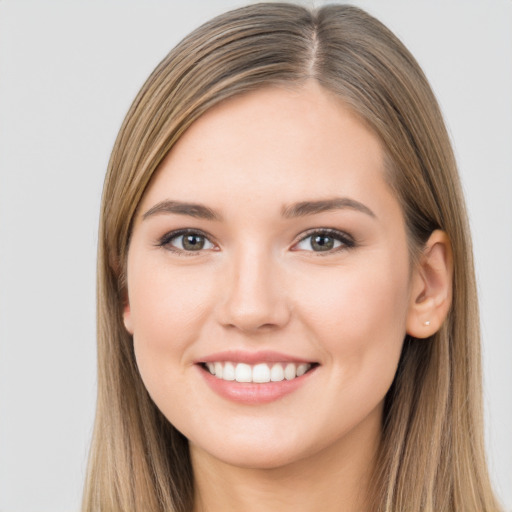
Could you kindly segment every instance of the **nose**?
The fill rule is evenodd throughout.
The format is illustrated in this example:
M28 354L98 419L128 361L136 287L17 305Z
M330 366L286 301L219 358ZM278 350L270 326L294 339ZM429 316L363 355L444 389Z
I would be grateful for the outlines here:
M258 249L248 249L236 255L230 263L228 271L223 275L221 284L224 288L223 300L218 306L218 321L225 327L236 328L246 333L254 333L266 331L282 327L288 323L291 310L279 266L269 253Z

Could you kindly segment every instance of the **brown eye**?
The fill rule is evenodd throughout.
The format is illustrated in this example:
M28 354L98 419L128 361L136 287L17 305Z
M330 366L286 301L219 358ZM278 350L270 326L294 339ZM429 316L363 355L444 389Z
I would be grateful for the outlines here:
M173 250L187 252L198 252L202 250L213 249L214 245L206 236L198 232L180 232L170 233L163 238L158 245L168 248L169 250Z
M293 250L309 251L314 252L335 252L341 249L354 247L354 242L350 236L335 230L330 230L326 231L318 231L311 233L300 240L293 248Z
M192 251L204 249L206 239L203 236L194 234L188 234L186 235L182 235L182 245L183 249Z
M311 237L311 248L315 251L327 251L333 249L335 246L335 240L331 236L321 235L315 235Z

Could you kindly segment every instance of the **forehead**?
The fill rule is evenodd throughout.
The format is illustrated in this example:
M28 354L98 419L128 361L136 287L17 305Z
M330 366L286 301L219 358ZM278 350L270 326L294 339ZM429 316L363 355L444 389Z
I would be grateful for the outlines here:
M284 203L306 199L316 199L336 195L350 195L359 200L367 200L372 194L391 193L385 181L384 154L379 139L340 99L312 81L300 87L268 87L227 100L208 111L189 128L166 157L157 171L143 199L144 205L178 194L180 200L204 201L215 207L226 207L226 198L245 197L248 203L264 196Z

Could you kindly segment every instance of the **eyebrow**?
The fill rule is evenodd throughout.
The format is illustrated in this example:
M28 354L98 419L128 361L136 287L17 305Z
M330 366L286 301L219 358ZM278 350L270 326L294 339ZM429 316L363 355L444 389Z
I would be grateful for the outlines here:
M363 213L373 218L377 217L373 211L363 204L353 199L344 197L323 200L298 202L288 206L283 207L281 211L282 216L287 219L312 215L334 210L347 209L355 210ZM222 220L221 215L209 208L203 205L195 203L188 203L172 200L165 200L156 204L143 214L143 220L158 214L173 214L184 215L207 220L214 220L218 221Z
M178 201L169 200L165 200L156 204L143 214L142 218L144 220L152 216L163 213L185 215L197 218L209 220L221 220L221 216L208 207L200 204L190 203L186 203Z
M283 208L282 213L283 217L288 218L293 218L317 214L328 211L344 209L350 209L358 211L375 218L376 216L374 212L366 206L360 202L350 198L343 197L341 198L335 198L324 200L299 202Z

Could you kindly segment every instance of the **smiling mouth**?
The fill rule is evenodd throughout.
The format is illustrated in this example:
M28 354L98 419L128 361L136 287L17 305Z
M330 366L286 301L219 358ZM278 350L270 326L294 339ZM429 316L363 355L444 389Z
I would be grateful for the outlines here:
M237 363L226 361L213 362L201 363L203 369L220 380L229 381L235 381L241 383L266 383L273 382L290 381L302 376L318 365L317 363L294 363L290 362L261 363L255 364Z

